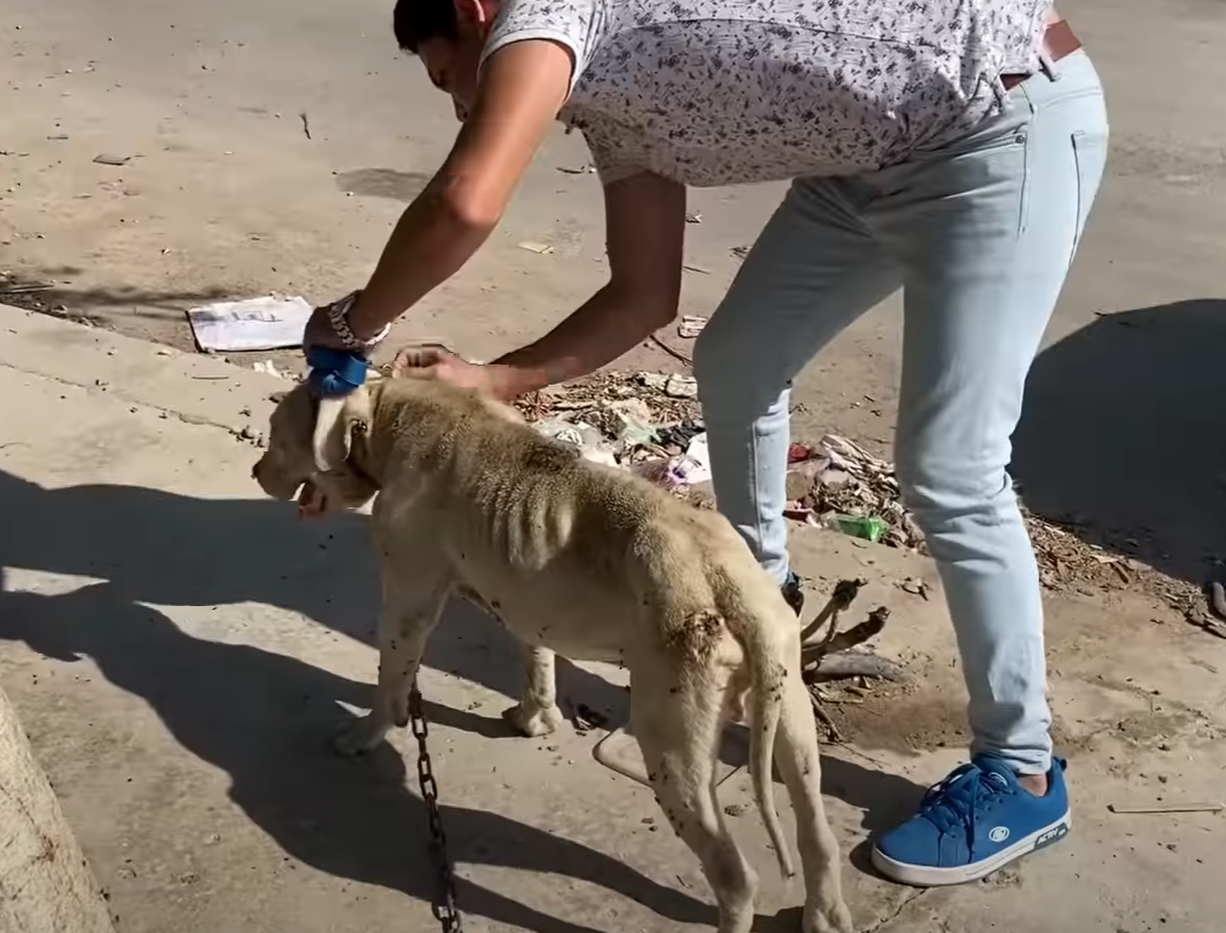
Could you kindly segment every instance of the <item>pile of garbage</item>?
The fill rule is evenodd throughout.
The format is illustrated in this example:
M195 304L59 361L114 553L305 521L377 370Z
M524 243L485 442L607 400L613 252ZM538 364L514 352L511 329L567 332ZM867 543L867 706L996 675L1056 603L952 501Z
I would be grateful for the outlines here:
M626 373L609 372L535 394L518 402L521 411L539 433L575 447L585 459L634 471L683 497L710 478L709 452L692 376L648 372ZM788 505L785 514L792 520L831 528L859 538L903 548L922 549L923 536L901 503L892 465L876 457L846 438L829 434L816 445L793 444L789 452Z
M633 373L602 373L581 381L548 389L518 401L518 407L535 429L543 435L576 448L585 459L630 470L684 497L693 487L711 480L705 430L699 414L696 384L691 376L648 372Z
M789 502L785 513L789 518L809 524L831 528L852 536L905 549L924 550L923 534L902 504L899 484L892 464L876 457L853 441L839 435L827 434L815 445L793 444L789 452L788 494Z
M710 480L709 449L692 376L645 372L610 372L544 391L518 402L521 411L540 433L576 447L583 457L636 472L701 507L711 507L711 496L695 495L695 487ZM894 465L844 437L830 433L814 444L794 442L789 451L786 516L796 522L833 529L854 537L927 554L923 533L903 504ZM1050 521L1023 510L1023 515L1036 555L1044 588L1091 593L1126 588L1145 591L1187 615L1204 614L1204 597L1194 585L1168 577L1117 548L1089 543L1087 530Z

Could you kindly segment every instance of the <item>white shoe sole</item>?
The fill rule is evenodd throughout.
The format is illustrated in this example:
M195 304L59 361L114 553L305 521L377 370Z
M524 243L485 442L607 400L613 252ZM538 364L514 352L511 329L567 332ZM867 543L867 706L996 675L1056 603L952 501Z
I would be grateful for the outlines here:
M949 867L920 866L899 862L886 855L874 845L871 855L873 865L886 878L899 883L919 887L935 887L961 884L978 880L998 870L1014 860L1058 841L1071 830L1071 815L1067 811L1061 818L1022 839L991 857L965 866Z

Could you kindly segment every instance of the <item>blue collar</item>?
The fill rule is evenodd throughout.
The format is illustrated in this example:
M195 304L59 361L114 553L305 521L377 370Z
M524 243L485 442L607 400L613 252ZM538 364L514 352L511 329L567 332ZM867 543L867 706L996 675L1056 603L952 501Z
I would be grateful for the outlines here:
M305 357L310 369L308 380L313 389L322 397L342 397L349 394L364 384L368 371L368 360L357 353L320 346L306 348Z

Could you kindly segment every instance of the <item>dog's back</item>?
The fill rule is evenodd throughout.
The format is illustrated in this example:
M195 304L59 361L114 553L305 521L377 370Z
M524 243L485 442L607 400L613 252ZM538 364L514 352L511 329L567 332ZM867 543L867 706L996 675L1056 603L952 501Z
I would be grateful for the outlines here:
M638 476L585 460L570 447L544 437L497 406L466 392L421 380L397 379L382 385L375 407L371 443L388 443L381 500L407 498L414 502L412 522L429 521L437 544L474 590L541 590L542 601L568 603L582 618L590 619L597 603L622 614L647 604L670 615L712 609L724 615L744 613L746 602L787 612L778 591L758 565L742 538L721 514L697 509Z

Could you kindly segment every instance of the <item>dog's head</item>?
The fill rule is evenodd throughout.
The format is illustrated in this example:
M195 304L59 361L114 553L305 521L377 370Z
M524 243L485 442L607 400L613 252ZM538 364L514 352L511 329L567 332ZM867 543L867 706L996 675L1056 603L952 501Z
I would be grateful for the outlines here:
M280 398L271 418L267 450L253 468L252 476L269 496L286 501L298 500L302 514L309 517L324 513L360 508L379 491L376 482L353 463L354 446L370 427L372 405L369 391L363 386L343 398L321 398L306 384L300 384Z

